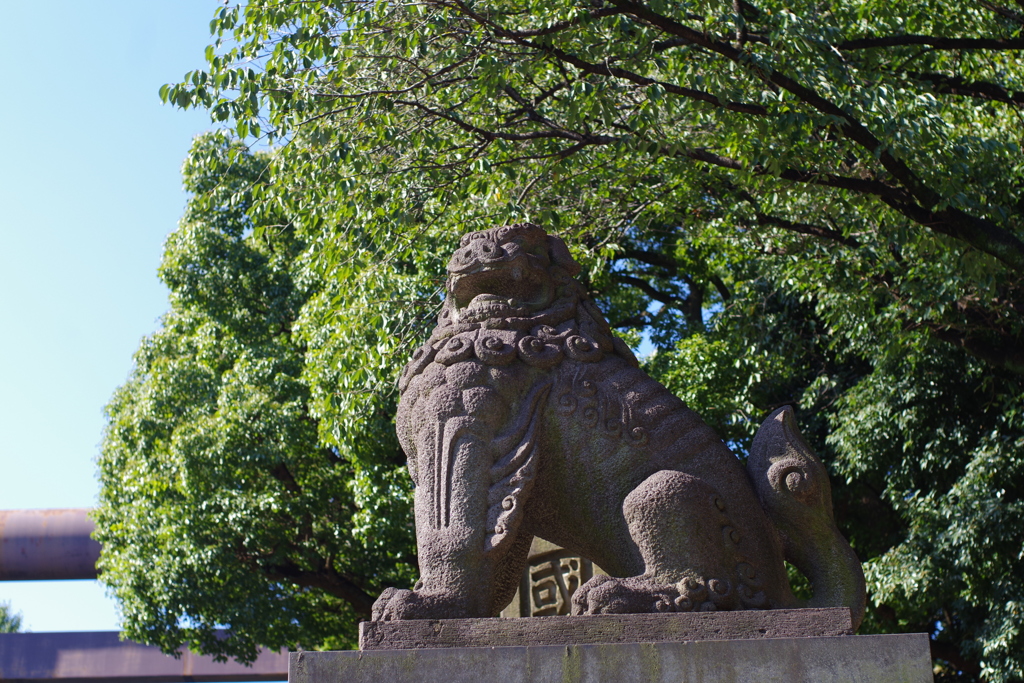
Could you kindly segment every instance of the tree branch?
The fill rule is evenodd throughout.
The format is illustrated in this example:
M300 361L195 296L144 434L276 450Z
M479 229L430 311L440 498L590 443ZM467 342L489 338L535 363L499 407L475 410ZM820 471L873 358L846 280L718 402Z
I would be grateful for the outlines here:
M1010 92L998 84L984 81L968 81L962 77L936 73L911 72L907 74L913 78L931 83L936 92L946 94L998 101L1017 105L1024 106L1024 92L1018 91Z
M780 227L787 230L798 233L826 239L837 242L851 248L856 248L860 246L858 241L851 237L847 237L834 230L817 225L793 222L786 219L757 212L755 216L757 223L761 225Z
M908 34L890 36L876 37L867 37L845 41L834 45L838 50L854 50L913 45L925 45L936 49L951 50L976 50L980 49L995 50L1015 50L1024 49L1024 38L1008 39L982 38L954 38Z
M611 277L621 283L632 286L642 291L652 299L669 306L682 310L685 305L685 300L659 290L654 287L644 280L635 276L619 273L613 273Z
M979 334L973 334L935 323L929 323L927 327L934 337L962 348L967 352L990 365L1024 377L1024 340L1009 337L998 339L992 339L991 335Z
M820 95L812 89L775 70L768 72L757 70L760 77L780 87L821 112L844 122L836 126L844 136L876 155L884 169L905 187L916 202L900 201L891 196L880 195L886 203L921 225L960 240L995 257L1017 271L1024 272L1024 243L1013 234L986 219L972 216L961 210L952 208L935 211L925 208L943 204L941 196L923 183L905 163L893 156L881 142L851 114ZM631 0L609 0L612 4L666 32L689 40L738 64L745 65L749 64L746 53L729 44L710 37ZM1024 38L1018 42L1024 48Z
M276 581L287 581L299 586L305 587L318 588L349 603L357 613L363 616L370 616L375 598L367 593L349 579L332 570L313 571L303 570L290 561L284 564L267 566L264 570L268 577Z
M295 479L290 470L285 463L277 463L270 471L273 477L277 480L291 493L301 493L301 488Z
M678 276L679 270L679 264L675 259L661 252L654 252L632 248L625 248L622 253L623 257L665 269L673 277ZM719 276L713 273L705 273L703 274L714 287L725 302L731 298L731 292Z
M653 299L682 312L690 327L701 330L705 329L702 316L703 302L703 291L687 276L682 276L689 289L689 294L685 299L658 290L645 280L631 275L620 273L613 273L612 278L620 283L635 287L643 292Z

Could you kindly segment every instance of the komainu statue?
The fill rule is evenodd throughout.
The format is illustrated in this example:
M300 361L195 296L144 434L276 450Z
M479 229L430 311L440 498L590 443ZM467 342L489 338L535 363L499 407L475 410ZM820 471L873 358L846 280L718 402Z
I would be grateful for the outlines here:
M466 234L448 266L447 298L431 338L414 353L401 378L397 430L415 486L415 516L421 577L412 590L386 589L373 608L374 620L495 617L515 594L534 535L591 560L608 572L585 583L573 597L573 614L763 609L803 606L790 590L784 559L808 576L814 594L807 607L849 606L856 628L864 614L865 590L860 563L834 524L827 472L801 438L789 407L774 412L759 429L746 469L712 429L679 399L641 370L629 347L616 336L574 276L580 271L563 241L532 224L517 224Z

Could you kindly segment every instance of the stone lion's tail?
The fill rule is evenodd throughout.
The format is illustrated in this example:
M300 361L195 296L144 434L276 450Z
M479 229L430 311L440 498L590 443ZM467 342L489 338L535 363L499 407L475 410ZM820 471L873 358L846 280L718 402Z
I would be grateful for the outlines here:
M865 582L860 562L834 523L830 485L825 467L806 444L797 427L791 407L786 406L775 411L766 419L755 436L747 467L762 505L780 533L784 547L785 558L811 581L812 597L806 607L850 607L854 630L863 619L866 601Z

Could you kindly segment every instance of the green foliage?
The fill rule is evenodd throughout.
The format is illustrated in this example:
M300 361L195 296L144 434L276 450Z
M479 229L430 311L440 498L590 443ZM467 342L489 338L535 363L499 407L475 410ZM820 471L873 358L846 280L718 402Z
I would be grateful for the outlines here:
M20 613L13 612L9 603L0 603L0 633L15 633L21 631L22 621L22 617Z
M265 159L220 135L199 138L184 166L185 186L193 194L179 229L169 237L160 275L171 291L171 308L158 332L143 341L132 375L108 405L109 423L99 464L102 489L96 535L103 545L102 575L121 600L125 634L172 650L181 645L252 660L258 645L277 647L353 644L355 617L366 614L377 592L387 585L409 582L415 567L407 481L393 431L382 427L394 404L363 401L360 429L375 428L372 448L351 437L333 443L321 420L314 388L319 371L305 375L309 360L322 354L324 329L302 316L312 293L325 291L310 267L309 249L273 210L254 209L251 197L259 186L273 181ZM232 638L218 638L217 628L231 629Z
M300 470L306 478L328 476L351 497L351 513L335 513L298 495L290 510L336 532L337 556L350 563L396 546L408 558L408 495L390 425L396 372L431 324L446 255L464 231L529 218L565 236L585 266L585 279L613 324L636 343L645 335L657 349L647 367L695 407L742 453L762 415L781 404L797 405L802 428L833 473L837 519L867 563L872 601L866 628L879 631L926 630L945 679L1024 680L1024 637L1018 624L1024 600L1021 457L1024 368L1024 156L1020 152L1024 91L1024 22L1020 8L913 0L895 5L877 0L723 2L502 2L250 2L216 12L206 68L160 90L165 102L207 108L244 138L275 142L234 205L213 190L193 191L221 208L182 227L225 221L215 234L186 242L196 267L164 276L181 287L164 331L144 344L135 376L112 402L108 454L149 452L156 477L141 471L106 483L111 526L135 482L187 481L189 451L233 463L223 442L240 421L210 422L306 402L312 426L265 433L281 460L301 434L340 457L343 467L323 456ZM180 534L193 511L161 492L125 533ZM177 374L153 361L160 354L203 361L177 364L195 403L168 401L142 425L142 401ZM226 600L206 613L170 609L168 620L230 624L253 643L267 637L254 620L230 618ZM181 595L155 592L136 621L140 632ZM281 577L281 601L326 599L323 591ZM320 618L268 626L318 643ZM392 559L365 588L410 579ZM245 460L227 471L235 478L262 470ZM226 170L214 154L205 168L210 183ZM252 492L236 514L264 514ZM229 490L213 478L203 494L217 501ZM223 572L266 566L223 558ZM121 561L124 585L145 575ZM298 533L270 524L262 538ZM294 320L294 328L281 334L270 320ZM278 239L292 260L270 258ZM254 435L237 429L233 452ZM192 341L170 349L161 334ZM128 414L140 414L139 428L121 425ZM336 556L310 549L305 562ZM268 284L288 273L282 292ZM196 559L194 572L215 566Z

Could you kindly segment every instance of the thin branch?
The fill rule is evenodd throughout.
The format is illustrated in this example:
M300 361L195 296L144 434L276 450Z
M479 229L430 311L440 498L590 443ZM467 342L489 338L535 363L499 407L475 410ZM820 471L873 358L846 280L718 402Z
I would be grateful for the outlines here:
M1024 15L1003 6L988 2L985 0L979 0L980 5L998 14L1003 17L1024 25Z
M730 189L736 192L737 196L753 208L757 224L762 225L779 227L794 232L830 240L851 248L859 248L859 243L855 238L845 236L837 230L812 224L795 222L784 218L767 214L762 211L759 203L749 191L735 188L733 185Z
M588 73L620 78L642 86L659 85L667 92L741 113L763 116L768 114L767 108L761 105L735 102L723 102L716 96L707 92L645 77L628 70L606 64L595 64L582 59L553 46L537 44L531 41L522 42L545 52Z
M525 141L543 139L569 139L579 142L587 142L591 144L612 144L618 139L608 136L589 136L562 129L554 130L548 132L540 131L528 133L507 133L488 130L468 123L456 116L430 108L420 102L411 100L395 100L395 103L418 109L430 115L450 122L466 131L477 135L486 140Z
M562 62L568 63L587 73L621 78L642 86L659 85L670 93L707 103L734 111L756 115L767 115L767 109L760 105L731 102L725 103L711 93L649 78L624 69L606 64L594 64L551 45L538 43L527 39L519 32L510 30L475 12L466 4L460 0L455 0L454 4L461 12L481 25L491 29L496 35L510 40L529 48L552 55ZM625 10L615 10L615 13L621 13Z
M548 27L541 29L518 31L514 32L517 36L525 38L551 35L582 24L585 20L589 20L622 14L621 10L613 8L603 8L592 10L571 20L560 21Z

